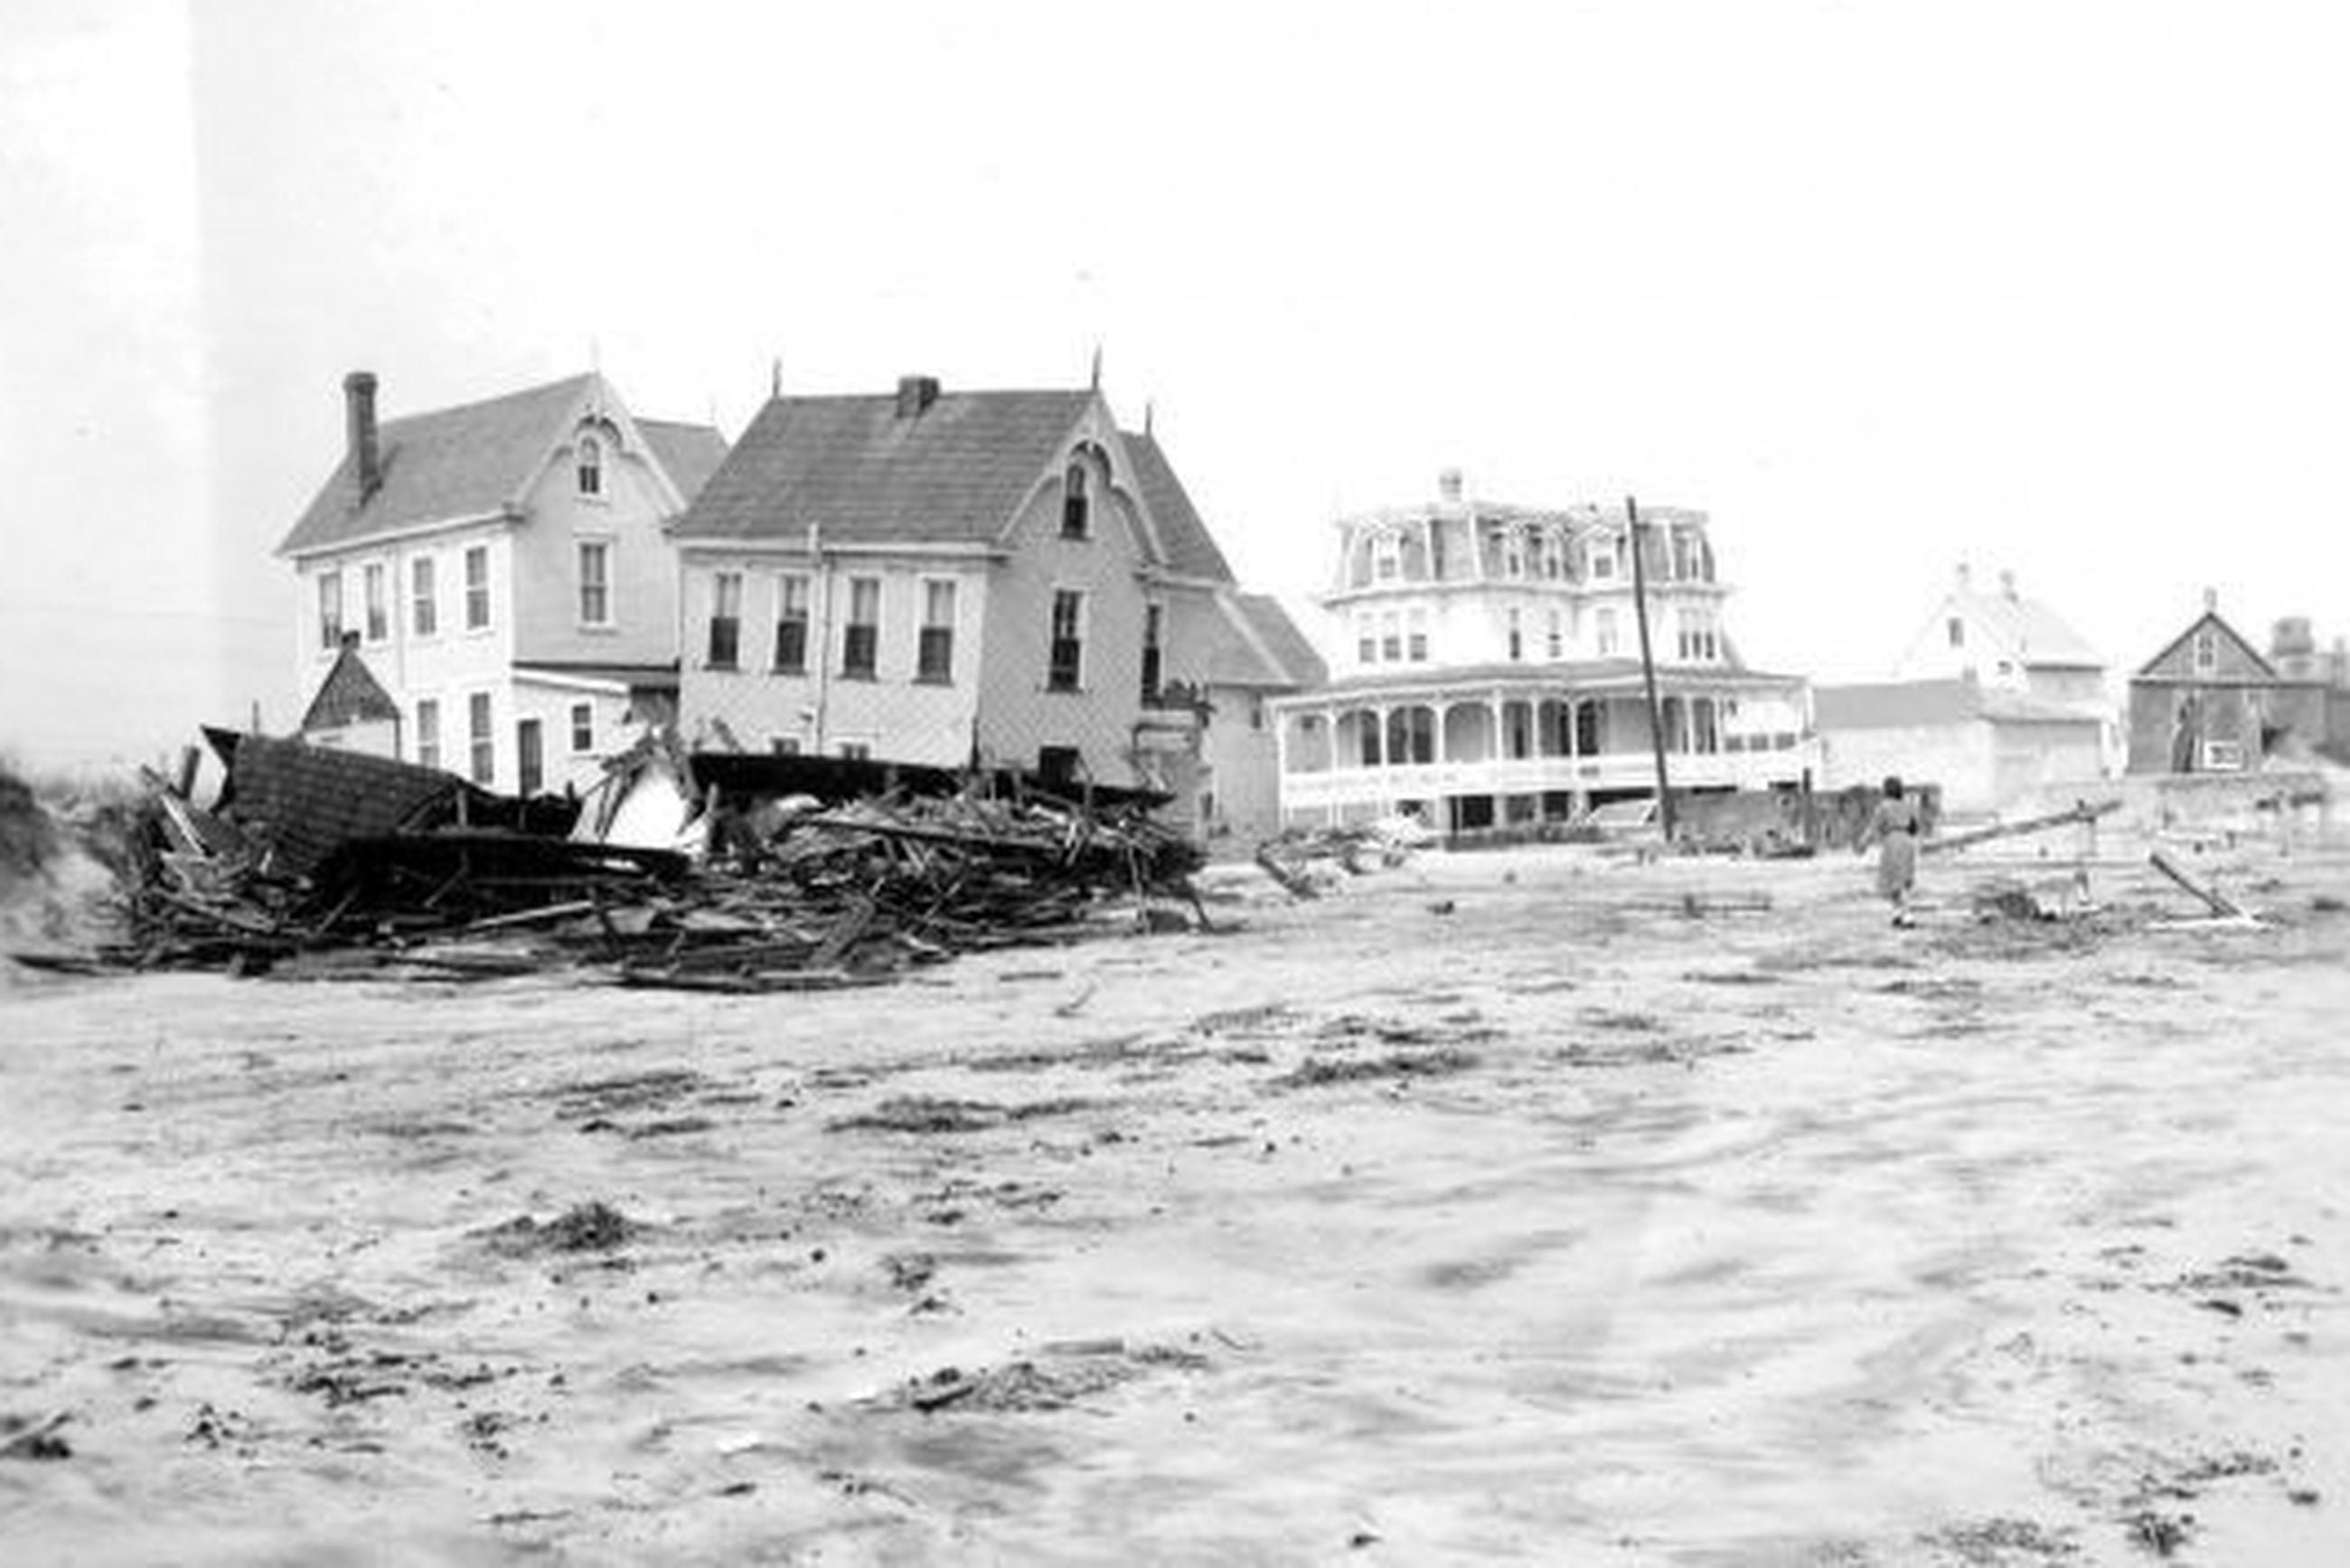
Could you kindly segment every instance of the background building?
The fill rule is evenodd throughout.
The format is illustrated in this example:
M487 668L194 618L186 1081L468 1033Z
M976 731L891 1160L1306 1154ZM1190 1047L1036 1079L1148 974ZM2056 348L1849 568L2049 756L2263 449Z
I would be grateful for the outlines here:
M2320 655L2306 618L2291 617L2276 623L2272 657L2265 657L2219 614L2216 592L2206 590L2203 612L2130 679L2128 772L2175 774L2252 771L2278 754L2314 753L2350 762L2350 660L2340 650Z
M954 766L969 762L1033 769L1053 779L1167 789L1180 817L1246 798L1247 746L1214 752L1208 734L1254 711L1245 696L1295 678L1276 664L1232 664L1259 616L1239 606L1230 569L1150 431L1122 431L1099 389L952 391L920 376L903 378L894 394L771 397L671 535L681 553L682 607L681 721L696 743Z
M1336 581L1320 599L1340 637L1341 664L1325 688L1277 701L1284 818L1297 824L1355 821L1409 810L1448 833L1567 818L1593 803L1655 793L1652 734L1643 691L1628 513L1589 507L1545 511L1470 498L1456 471L1445 472L1434 503L1340 519ZM1804 680L1747 669L1728 635L1709 525L1703 514L1670 508L1642 512L1640 534L1663 726L1674 787L1712 791L1800 784L1814 762Z
M1813 711L1821 750L1821 784L1833 790L1877 784L1887 775L1939 786L1942 812L1960 816L2007 813L2054 794L2088 790L2114 771L2120 752L2116 706L2107 695L2105 660L2048 604L2019 593L2013 573L2002 571L1996 593L1979 592L1964 564L1895 665L1897 680L1817 687Z
M679 514L725 451L713 428L634 419L601 375L588 374L486 400L378 423L373 375L357 371L345 380L347 445L343 458L279 548L297 577L296 689L315 692L305 729L316 738L449 769L488 787L528 794L592 778L604 756L626 745L631 720L669 712L676 688L676 571L661 526Z

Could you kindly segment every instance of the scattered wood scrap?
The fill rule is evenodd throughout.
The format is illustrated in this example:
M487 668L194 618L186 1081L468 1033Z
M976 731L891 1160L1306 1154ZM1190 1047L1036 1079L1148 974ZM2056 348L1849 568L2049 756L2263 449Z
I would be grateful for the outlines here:
M1190 879L1201 856L1133 799L1087 806L1026 787L1006 799L983 793L851 799L822 812L788 814L721 860L526 830L530 814L416 779L400 763L333 774L398 796L400 827L380 831L385 814L338 804L333 828L282 822L259 811L301 811L314 792L307 748L245 742L240 756L266 759L272 787L203 809L159 775L149 780L152 796L115 855L119 937L95 956L111 969L211 968L328 979L400 970L459 979L579 968L627 984L725 991L810 989L883 981L903 968L982 949L1074 939L1099 899L1121 896L1183 904L1207 924ZM416 826L409 797L468 805L452 819ZM1154 929L1190 921L1165 910ZM283 846L305 844L297 862Z

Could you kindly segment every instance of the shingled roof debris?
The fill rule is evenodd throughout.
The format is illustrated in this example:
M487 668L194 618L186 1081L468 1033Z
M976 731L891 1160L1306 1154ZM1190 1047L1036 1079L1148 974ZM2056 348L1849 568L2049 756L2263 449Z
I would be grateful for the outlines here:
M809 782L804 774L695 782L712 848L702 857L567 836L577 802L494 797L452 776L394 761L266 737L207 731L230 770L213 815L158 776L117 865L123 935L86 958L41 961L87 971L174 966L337 975L386 965L446 978L588 968L619 983L732 990L792 990L884 981L908 965L1024 941L1069 940L1104 898L1137 898L1146 930L1188 926L1164 905L1180 899L1204 928L1208 919L1189 878L1202 859L1196 845L1152 819L1144 799L1101 790L1072 801L1023 780L972 775L953 793L910 794L905 779L883 779L883 794L774 802L773 788Z

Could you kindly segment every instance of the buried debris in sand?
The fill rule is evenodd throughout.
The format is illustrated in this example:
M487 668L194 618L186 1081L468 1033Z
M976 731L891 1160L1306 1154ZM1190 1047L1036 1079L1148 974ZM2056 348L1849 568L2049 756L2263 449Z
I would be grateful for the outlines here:
M1209 1364L1204 1355L1162 1346L1128 1347L1116 1339L1072 1345L1064 1354L1012 1361L996 1367L968 1372L951 1366L910 1381L875 1403L912 1409L926 1414L951 1408L993 1412L1055 1411L1161 1370L1199 1371Z
M598 1200L575 1206L553 1220L543 1224L529 1215L519 1216L481 1233L484 1241L493 1251L510 1256L526 1256L548 1252L608 1251L619 1248L642 1231L644 1226Z

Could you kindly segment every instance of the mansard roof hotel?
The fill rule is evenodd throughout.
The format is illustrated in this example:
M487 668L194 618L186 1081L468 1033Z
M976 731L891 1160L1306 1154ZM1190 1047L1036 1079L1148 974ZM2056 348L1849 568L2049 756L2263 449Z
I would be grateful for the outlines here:
M1284 821L1295 826L1359 822L1406 810L1447 834L1565 820L1595 805L1655 794L1655 768L1636 616L1629 512L1624 507L1524 508L1465 496L1458 472L1446 472L1434 503L1340 518L1336 580L1319 599L1341 638L1331 683L1277 701ZM1749 670L1724 628L1725 598L1704 514L1674 508L1639 509L1650 633L1671 787L1696 792L1799 786L1815 761L1804 679Z

